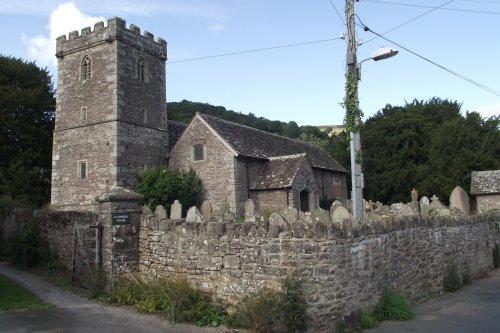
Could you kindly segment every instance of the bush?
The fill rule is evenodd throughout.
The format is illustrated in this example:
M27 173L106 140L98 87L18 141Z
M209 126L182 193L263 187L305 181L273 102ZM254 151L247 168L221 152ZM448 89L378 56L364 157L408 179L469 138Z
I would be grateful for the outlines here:
M294 275L286 278L282 281L281 286L282 291L274 291L266 288L245 297L236 305L235 311L231 314L226 322L227 325L234 328L249 328L256 332L268 332L285 328L286 332L294 333L304 331L306 327L306 315L307 303L305 297L305 292L302 280Z
M236 311L231 314L227 324L233 327L251 328L254 332L265 333L270 332L272 327L278 323L278 319L280 315L280 307L279 303L280 293L266 288L244 297L236 306Z
M457 268L456 264L450 264L447 269L447 273L443 280L443 285L444 291L449 292L453 292L460 289L462 286L462 280Z
M106 299L108 302L117 304L134 306L139 312L146 313L162 313L173 322L193 322L200 326L210 325L215 326L220 324L225 320L226 316L225 312L215 305L209 296L197 289L192 287L187 280L183 279L170 280L164 279L146 281L133 275L131 275L115 282Z
M51 259L51 257L47 241L41 237L38 221L32 217L30 220L15 232L12 238L8 240L6 245L5 254L10 264L15 265L21 268L27 268L43 264Z
M378 321L386 320L408 320L412 318L412 313L410 304L408 300L394 290L386 287L380 301L375 307L374 311L374 315Z
M183 213L192 206L197 206L201 205L203 199L204 189L201 180L192 169L188 172L171 169L164 167L156 167L140 172L140 181L137 188L138 192L144 195L145 203L153 210L159 205L163 205L170 215L170 206L175 200L179 200L183 207Z
M374 328L378 325L377 319L374 316L363 310L359 310L357 313L356 321L356 325L355 329L357 330L361 330L365 329Z
M287 276L282 282L282 294L280 299L281 315L281 319L286 328L288 333L295 333L303 331L305 328L305 320L307 305L303 283L297 276Z

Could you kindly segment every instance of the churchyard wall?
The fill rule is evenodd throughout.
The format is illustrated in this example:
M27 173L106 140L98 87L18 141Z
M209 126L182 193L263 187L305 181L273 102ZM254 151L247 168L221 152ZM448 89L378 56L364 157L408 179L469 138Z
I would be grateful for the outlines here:
M338 221L335 215L330 216L329 212L319 210L310 214L299 214L293 209L287 209L260 223L188 222L181 220L158 219L146 209L141 216L140 236L139 273L151 277L185 277L192 283L225 302L232 303L244 296L261 288L279 288L280 282L286 275L297 274L303 277L307 292L309 323L310 330L329 331L336 321L360 308L371 309L379 299L385 287L393 287L414 302L420 302L430 295L443 293L443 279L450 265L456 265L461 274L480 278L493 268L493 250L499 241L499 230L495 223L500 221L500 216L460 216L432 217L408 216L377 221L366 221L358 225L348 220Z

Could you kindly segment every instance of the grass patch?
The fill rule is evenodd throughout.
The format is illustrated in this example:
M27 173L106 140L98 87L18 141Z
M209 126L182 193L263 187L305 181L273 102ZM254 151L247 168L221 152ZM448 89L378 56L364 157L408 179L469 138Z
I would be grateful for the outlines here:
M378 321L389 320L397 320L402 321L411 319L413 316L411 309L411 306L408 300L394 290L390 288L385 288L382 296L379 302L376 306L374 310L374 315Z
M52 307L52 305L45 303L30 291L2 275L0 275L0 311L16 310L23 309L43 309Z
M460 275L456 264L450 264L447 269L447 273L443 280L443 287L445 292L453 292L459 290L462 286L462 278Z

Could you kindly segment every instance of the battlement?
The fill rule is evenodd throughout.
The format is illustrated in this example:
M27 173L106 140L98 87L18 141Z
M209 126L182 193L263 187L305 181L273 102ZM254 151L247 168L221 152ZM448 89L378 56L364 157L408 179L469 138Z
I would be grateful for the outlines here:
M60 58L68 54L82 50L84 48L90 47L96 44L107 43L112 43L115 41L120 41L135 46L139 47L146 52L150 53L159 57L165 61L167 57L167 42L163 39L158 37L155 42L154 35L146 30L141 36L141 31L139 27L133 24L126 28L126 21L118 17L110 18L106 27L102 21L95 23L93 32L90 27L83 28L80 33L76 31L69 32L68 37L62 35L56 39L56 56Z

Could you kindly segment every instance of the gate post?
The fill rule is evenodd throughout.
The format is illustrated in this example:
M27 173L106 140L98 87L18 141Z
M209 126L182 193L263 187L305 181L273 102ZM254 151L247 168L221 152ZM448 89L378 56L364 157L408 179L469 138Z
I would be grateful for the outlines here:
M117 187L97 197L98 205L99 223L103 225L102 234L102 255L103 269L112 280L118 274L137 271L139 260L139 223L140 217L139 202L142 200L143 196L125 188Z

